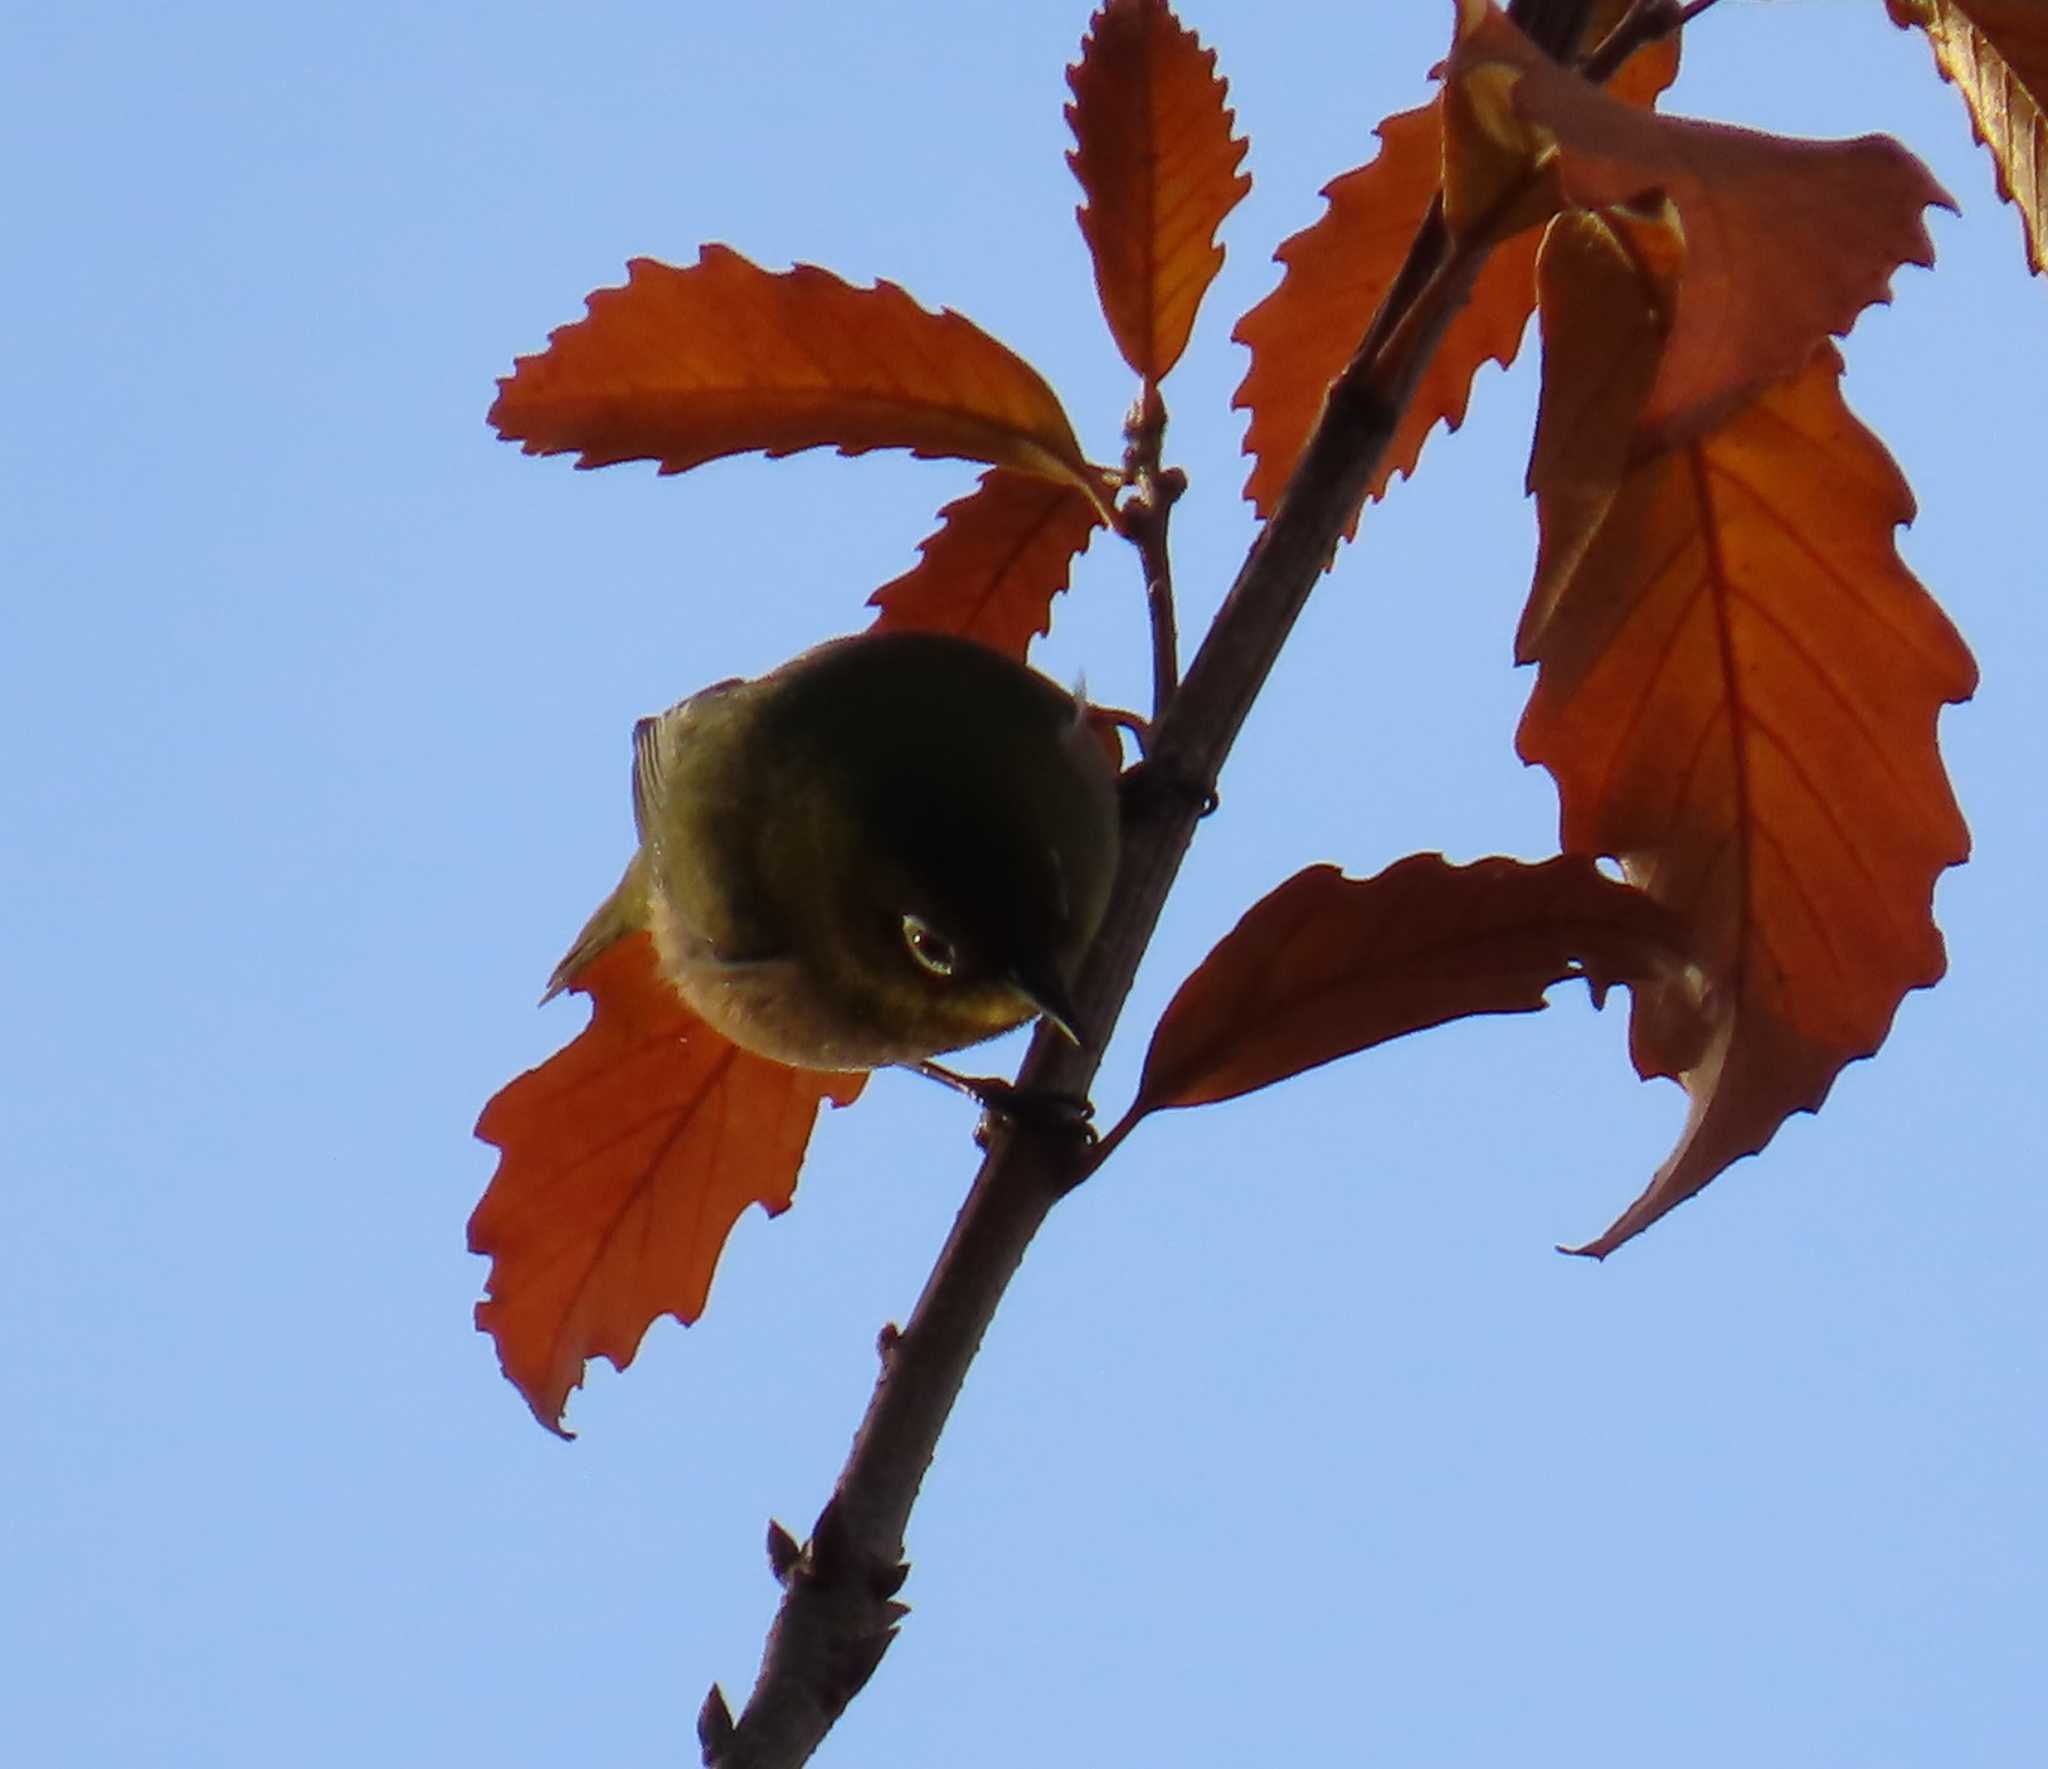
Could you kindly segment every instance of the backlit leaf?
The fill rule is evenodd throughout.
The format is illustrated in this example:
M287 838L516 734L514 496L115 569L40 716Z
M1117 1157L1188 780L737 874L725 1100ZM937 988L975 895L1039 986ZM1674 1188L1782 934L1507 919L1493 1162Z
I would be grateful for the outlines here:
M1068 71L1074 101L1065 111L1078 146L1067 157L1088 199L1077 215L1093 259L1101 306L1120 351L1133 370L1153 383L1163 378L1183 353L1202 297L1223 263L1224 250L1213 238L1223 219L1250 188L1250 178L1239 171L1247 143L1232 136L1233 114L1225 108L1227 85L1215 72L1215 54L1179 23L1164 0L1110 0L1095 14L1078 63Z
M1618 493L1636 443L1636 422L1655 383L1679 300L1684 262L1683 232L1667 199L1598 212L1571 210L1553 222L1538 261L1538 276L1556 284L1556 295L1543 313L1545 391L1533 443L1527 486L1540 497L1540 547L1534 587L1519 626L1516 655L1525 661L1534 654L1544 625Z
M646 458L673 474L723 456L755 449L778 455L829 445L851 454L884 447L979 460L1096 489L1102 476L1086 464L1059 400L1035 369L955 311L931 313L890 282L861 289L811 265L771 274L723 246L709 245L689 269L640 258L629 265L627 285L591 294L588 318L555 330L545 351L518 359L488 417L500 434L532 455L576 451L582 468Z
M2000 195L2019 209L2025 231L2029 262L2036 273L2048 271L2048 0L1887 0L1891 16L1903 29L1916 24L1927 33L1941 75L1955 84L1968 109L1976 138L1992 153Z
M1513 97L1518 114L1554 135L1565 195L1586 209L1626 203L1648 189L1662 190L1679 212L1689 261L1684 296L1639 431L1675 442L1698 433L1764 385L1800 372L1818 341L1848 331L1864 306L1887 300L1890 278L1902 263L1931 264L1933 252L1922 214L1928 205L1953 205L1925 168L1890 138L1871 136L1845 141L1799 140L1643 111L1570 74L1541 53L1494 7L1454 45L1450 71L1491 63L1520 70Z
M1427 853L1408 857L1368 880L1352 880L1327 864L1302 871L1255 905L1184 983L1162 1018L1147 1056L1134 1113L1228 1099L1366 1048L1466 1015L1538 1011L1550 986L1575 977L1586 978L1598 994L1617 981L1635 982L1676 969L1678 931L1672 917L1640 892L1602 876L1590 860L1566 855L1538 865L1495 857L1460 867Z
M1086 548L1102 518L1093 502L1070 485L996 468L985 473L977 490L942 509L940 527L920 545L921 560L912 570L878 589L868 600L882 610L874 624L878 630L907 629L945 632L972 638L1023 661L1032 638L1049 631L1052 598L1067 587L1073 559Z
M1329 207L1321 220L1283 243L1275 255L1285 270L1280 286L1243 316L1233 334L1253 358L1232 404L1251 413L1244 448L1255 460L1244 490L1262 518L1270 516L1319 415L1329 384L1344 368L1396 274L1439 188L1444 156L1440 101L1388 117L1377 129L1382 151L1371 163L1336 179L1321 192ZM1452 321L1415 391L1366 495L1379 498L1396 473L1412 473L1428 434L1439 422L1454 431L1464 419L1473 378L1485 362L1512 363L1534 306L1535 234L1522 234L1497 246L1480 272L1469 303ZM1649 106L1676 76L1678 43L1671 38L1638 52L1617 72L1610 89L1626 102ZM1595 42L1625 9L1621 0L1604 0L1587 35Z
M1440 184L1442 146L1439 107L1435 103L1389 117L1377 129L1382 151L1371 164L1334 179L1321 193L1329 207L1317 223L1282 243L1275 256L1286 269L1279 287L1243 315L1232 336L1250 350L1251 361L1232 403L1250 414L1244 449L1255 458L1244 491L1262 517L1269 518L1322 410L1327 388L1345 366L1392 282ZM1472 378L1484 361L1512 362L1532 308L1533 237L1509 240L1488 259L1466 308L1454 319L1407 407L1366 495L1380 497L1396 472L1412 472L1428 432L1440 422L1455 430L1465 415Z
M1906 991L1938 980L1946 962L1930 907L1936 875L1967 857L1968 839L1935 745L1938 709L1973 692L1976 670L1957 633L1898 557L1894 530L1912 516L1912 499L1885 449L1842 405L1833 345L1695 441L1670 449L1630 424L1624 404L1574 384L1613 355L1638 358L1628 327L1657 335L1667 322L1672 264L1628 237L1651 222L1601 228L1571 217L1552 226L1539 270L1546 354L1541 443L1531 470L1543 528L1543 568L1517 650L1540 671L1519 735L1521 753L1557 777L1566 849L1619 858L1628 877L1681 918L1704 988L1638 990L1630 1040L1641 1073L1679 1077L1692 1099L1681 1143L1634 1205L1582 1252L1605 1255L1770 1138L1790 1112L1817 1108L1843 1065L1878 1048ZM1586 516L1603 473L1612 489L1588 536Z
M484 1109L476 1134L503 1151L498 1168L469 1225L470 1250L492 1257L486 1298L475 1309L478 1328L494 1337L502 1367L542 1424L557 1432L568 1397L594 1355L626 1368L651 1322L666 1312L687 1323L702 1313L719 1253L736 1219L752 1202L777 1215L788 1206L819 1104L856 1099L866 1076L797 1071L740 1050L697 1020L659 975L649 935L635 932L589 959L569 986L593 999L592 1022L567 1048L503 1088Z

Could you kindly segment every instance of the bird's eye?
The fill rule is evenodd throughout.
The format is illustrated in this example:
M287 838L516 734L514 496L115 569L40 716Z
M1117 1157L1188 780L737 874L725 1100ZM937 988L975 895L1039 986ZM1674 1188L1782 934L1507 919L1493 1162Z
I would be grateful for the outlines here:
M919 916L906 914L903 918L902 925L905 942L911 954L921 967L935 976L946 978L954 974L958 960L954 945Z

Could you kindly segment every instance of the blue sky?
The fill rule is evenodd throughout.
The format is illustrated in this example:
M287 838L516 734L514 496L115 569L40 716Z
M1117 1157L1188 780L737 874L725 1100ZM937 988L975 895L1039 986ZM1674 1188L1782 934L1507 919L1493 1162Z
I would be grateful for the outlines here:
M775 1597L760 1544L771 1514L802 1533L834 1476L871 1384L875 1329L907 1312L973 1170L964 1104L903 1076L823 1124L793 1212L742 1222L699 1327L657 1326L629 1375L594 1372L566 1447L538 1431L468 1321L483 1276L462 1235L492 1158L468 1133L484 1098L575 1033L581 1005L532 1000L628 849L627 734L635 717L848 628L973 474L958 463L738 460L675 480L523 459L483 427L494 379L641 253L687 262L701 240L894 281L973 316L1050 375L1095 454L1112 459L1130 386L1094 310L1059 116L1082 6L117 7L86 0L14 23L0 70L0 136L14 179L0 480L10 1010L0 1035L0 1389L13 1441L0 1476L0 1726L34 1764L674 1763L708 1682L747 1688ZM1923 505L1903 548L1975 646L1985 684L1942 730L1978 854L1939 888L1953 975L1905 1004L1888 1050L1705 1195L1601 1268L1557 1257L1632 1197L1678 1127L1681 1097L1626 1070L1623 1015L1564 999L1545 1016L1449 1028L1229 1106L1157 1119L1053 1219L990 1335L912 1522L909 1627L822 1759L839 1766L1372 1760L1406 1765L2013 1764L2048 1722L2040 1072L2043 588L2037 529L2048 307L1955 100L1874 0L1725 1L1697 30L1672 108L1813 134L1899 133L1965 207L1848 343L1847 398L1896 451ZM1553 851L1555 796L1510 746L1528 680L1507 663L1534 535L1520 489L1535 383L1485 374L1465 433L1436 439L1317 596L1231 764L1097 1095L1113 1117L1163 1001L1247 904L1304 863ZM1319 185L1369 156L1371 123L1423 98L1450 9L1189 2L1182 15L1220 49L1257 182L1169 404L1193 490L1176 523L1185 626L1203 623L1249 541L1229 321L1272 285L1271 246L1315 217ZM1142 612L1133 565L1105 541L1089 557L1041 661L1113 701L1143 693Z

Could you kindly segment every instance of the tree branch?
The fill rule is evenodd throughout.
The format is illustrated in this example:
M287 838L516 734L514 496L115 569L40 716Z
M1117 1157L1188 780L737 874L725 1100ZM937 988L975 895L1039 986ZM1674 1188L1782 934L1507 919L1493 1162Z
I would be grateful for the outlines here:
M1094 1169L1094 1150L1084 1141L1039 1123L996 1124L977 1178L907 1325L882 1337L882 1372L836 1488L801 1554L777 1553L784 1593L751 1698L735 1723L716 1688L700 1713L699 1734L710 1769L791 1769L806 1761L885 1652L905 1609L893 1599L904 1578L903 1533L942 1428L1009 1281L1050 1208ZM1075 992L1082 1021L1109 1036L1229 751L1288 634L1362 499L1423 368L1469 292L1479 259L1454 265L1440 213L1433 209L1419 230L1403 269L1339 379L1271 520L1258 536L1184 679L1159 713L1148 760L1172 789L1131 797L1122 860L1111 908ZM1102 1059L1041 1028L1020 1071L1019 1085L1085 1096ZM1542 48L1563 58L1576 47L1594 0L1515 0L1509 12Z

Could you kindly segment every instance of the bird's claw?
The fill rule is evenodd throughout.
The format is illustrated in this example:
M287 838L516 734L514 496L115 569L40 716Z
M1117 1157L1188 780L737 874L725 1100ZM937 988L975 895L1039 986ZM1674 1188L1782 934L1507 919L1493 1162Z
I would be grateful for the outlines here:
M985 1146L995 1122L1004 1121L1030 1131L1075 1137L1084 1142L1093 1142L1097 1135L1090 1122L1094 1113L1093 1102L1082 1096L1050 1089L1023 1087L1001 1078L964 1075L926 1060L915 1065L916 1071L974 1099L983 1109L983 1118L976 1131L977 1143Z
M1094 1113L1093 1102L1083 1096L1050 1089L1026 1088L995 1078L971 1078L975 1084L968 1090L983 1107L985 1127L989 1119L1003 1120L1029 1130L1075 1136L1089 1143L1097 1135L1090 1121Z

